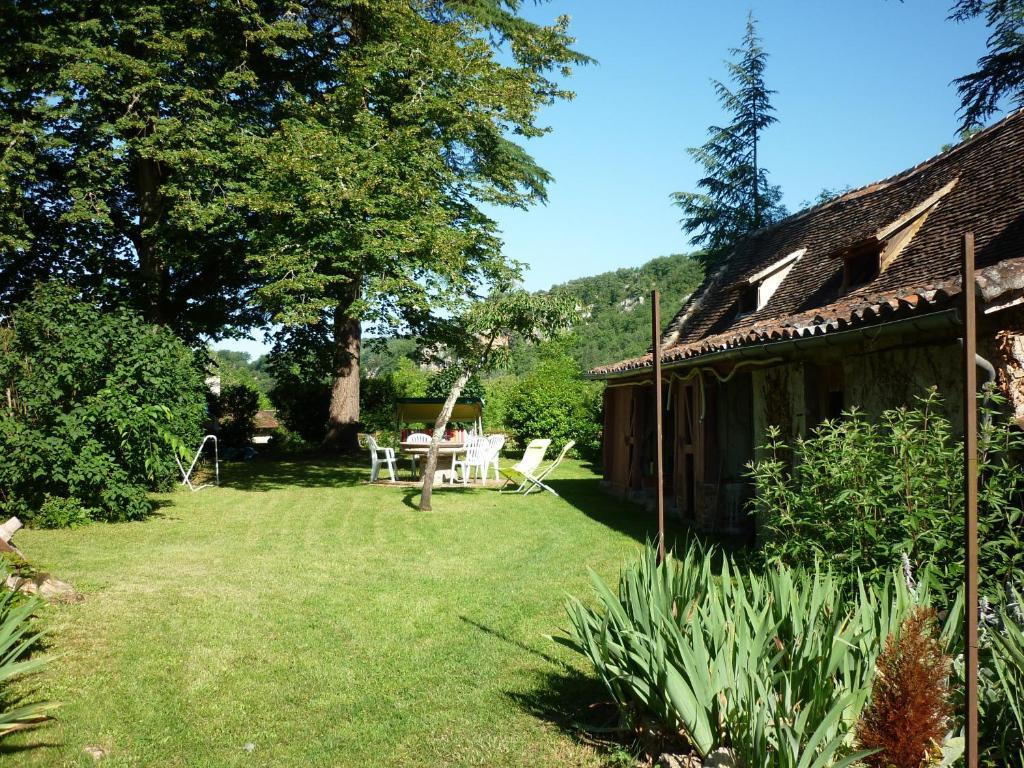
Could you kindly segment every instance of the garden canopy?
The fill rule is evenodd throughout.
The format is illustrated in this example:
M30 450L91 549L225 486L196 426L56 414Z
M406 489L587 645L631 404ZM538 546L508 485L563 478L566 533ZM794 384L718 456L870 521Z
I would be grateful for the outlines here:
M434 424L445 402L445 398L399 398L396 402L396 416L399 424ZM460 398L456 402L450 418L450 422L473 422L477 424L479 432L482 418L483 402L481 398Z

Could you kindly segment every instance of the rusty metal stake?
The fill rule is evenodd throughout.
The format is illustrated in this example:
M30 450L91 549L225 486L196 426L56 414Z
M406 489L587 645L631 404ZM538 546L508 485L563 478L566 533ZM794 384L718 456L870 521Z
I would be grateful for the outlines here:
M965 729L965 768L977 768L979 755L978 724L978 622L979 610L978 587L978 532L977 509L978 477L977 430L976 310L974 268L975 256L974 236L971 232L964 234L962 242L962 273L964 352L964 469L966 580L965 591L965 658L966 662Z
M664 562L666 554L665 547L664 484L663 459L663 414L662 395L660 325L660 303L658 289L653 289L652 294L652 340L656 437L656 490L658 525L658 563Z

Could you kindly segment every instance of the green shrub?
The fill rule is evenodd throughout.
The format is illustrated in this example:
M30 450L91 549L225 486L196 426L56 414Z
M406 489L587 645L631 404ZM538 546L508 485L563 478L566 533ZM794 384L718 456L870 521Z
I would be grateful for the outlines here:
M221 388L221 393L215 399L215 414L219 420L220 426L218 441L225 448L241 449L250 446L255 432L255 417L259 408L260 396L258 391L245 384L236 384Z
M491 433L510 432L507 423L508 402L518 386L519 381L516 376L508 374L501 374L487 379L484 383L484 422L486 432Z
M425 396L435 398L447 398L455 381L462 371L455 367L447 367L431 376L426 386ZM465 398L484 398L486 393L484 386L479 376L474 373L462 390L460 397Z
M104 311L80 300L72 289L57 282L39 286L28 301L18 306L0 334L0 379L7 392L0 406L0 513L18 515L28 522L77 518L66 504L58 514L53 502L43 511L48 498L74 500L92 519L121 520L142 517L153 508L147 492L171 487L178 474L173 451L197 445L206 412L205 389L197 356L167 330L146 324L134 313L124 310Z
M88 510L84 509L78 499L47 496L39 510L33 513L30 520L33 525L40 528L71 528L88 522L91 517Z
M655 549L649 546L638 562L623 569L617 594L591 573L598 602L596 609L574 598L567 605L572 634L556 640L587 657L622 714L623 726L639 731L654 741L652 753L666 745L690 747L703 757L718 747L730 747L744 766L850 766L859 756L853 752L854 727L869 695L876 660L886 638L895 632L914 604L928 602L926 585L913 594L898 573L890 572L882 584L873 587L860 580L853 589L825 569L768 568L763 573L739 570L730 559L690 544L677 560L671 555L659 566ZM952 612L943 639L947 647L959 625L960 613ZM673 744L681 735L686 745Z
M319 444L325 436L328 419L331 390L331 346L326 329L319 326L295 326L287 329L279 334L270 353L266 357L265 367L274 382L270 395L278 420L290 430L297 433L310 443Z
M763 543L761 554L769 563L808 566L821 559L842 575L864 574L870 579L882 577L905 553L916 571L929 573L932 581L950 594L964 581L963 448L940 409L939 396L932 389L917 408L888 410L874 424L855 411L838 421L827 422L806 439L797 439L790 449L773 429L763 458L753 463L751 473L758 490L753 502ZM1024 439L1007 420L987 409L990 420L982 426L979 439L979 519L981 582L995 599L1010 576L1024 565L1024 474L1017 462ZM994 408L1000 398L992 396Z
M269 450L275 454L284 456L310 452L315 450L316 446L308 442L297 432L291 431L284 427L278 427L273 431L267 444Z
M371 377L365 377L361 380L360 391L360 409L361 419L366 430L381 436L387 435L389 440L397 437L396 426L396 399L407 397L424 397L427 391L429 375L408 358L402 358L388 370ZM391 444L385 440L382 444Z
M534 438L551 438L553 450L557 451L570 440L576 440L578 455L590 460L596 460L600 454L600 439L602 423L601 406L601 386L582 379L580 367L564 350L561 344L551 343L542 348L540 358L534 370L522 378L509 394L504 415L505 424L518 444L524 444Z

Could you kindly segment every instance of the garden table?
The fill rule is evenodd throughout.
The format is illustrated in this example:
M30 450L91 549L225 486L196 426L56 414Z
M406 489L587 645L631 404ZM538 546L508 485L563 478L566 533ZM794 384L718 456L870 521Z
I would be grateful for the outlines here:
M450 464L448 470L437 470L442 477L435 476L435 483L444 481L443 473L446 471L450 473L454 473L454 465L458 455L466 451L468 446L465 442L445 441L438 444L439 459L446 456L450 457ZM400 454L407 457L417 456L425 458L429 452L430 444L400 442Z

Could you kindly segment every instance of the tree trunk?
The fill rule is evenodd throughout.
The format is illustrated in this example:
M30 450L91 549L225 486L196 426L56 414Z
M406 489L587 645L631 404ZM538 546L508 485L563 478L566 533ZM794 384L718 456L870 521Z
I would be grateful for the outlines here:
M472 370L467 368L459 376L454 383L436 420L424 470L423 482L419 507L421 511L431 511L432 490L438 461L438 449L455 404L472 375Z
M358 296L358 280L356 286L346 301L337 306L334 312L332 385L327 430L323 445L342 452L355 452L358 448L358 434L360 427L360 374L361 326L359 318L351 316L351 308Z
M139 157L135 161L135 172L139 214L138 235L134 243L139 263L139 281L141 294L138 298L146 322L157 324L165 324L169 318L165 316L163 301L167 291L167 265L161 257L157 243L151 229L157 225L161 214L159 192L161 181L161 172L157 162Z

